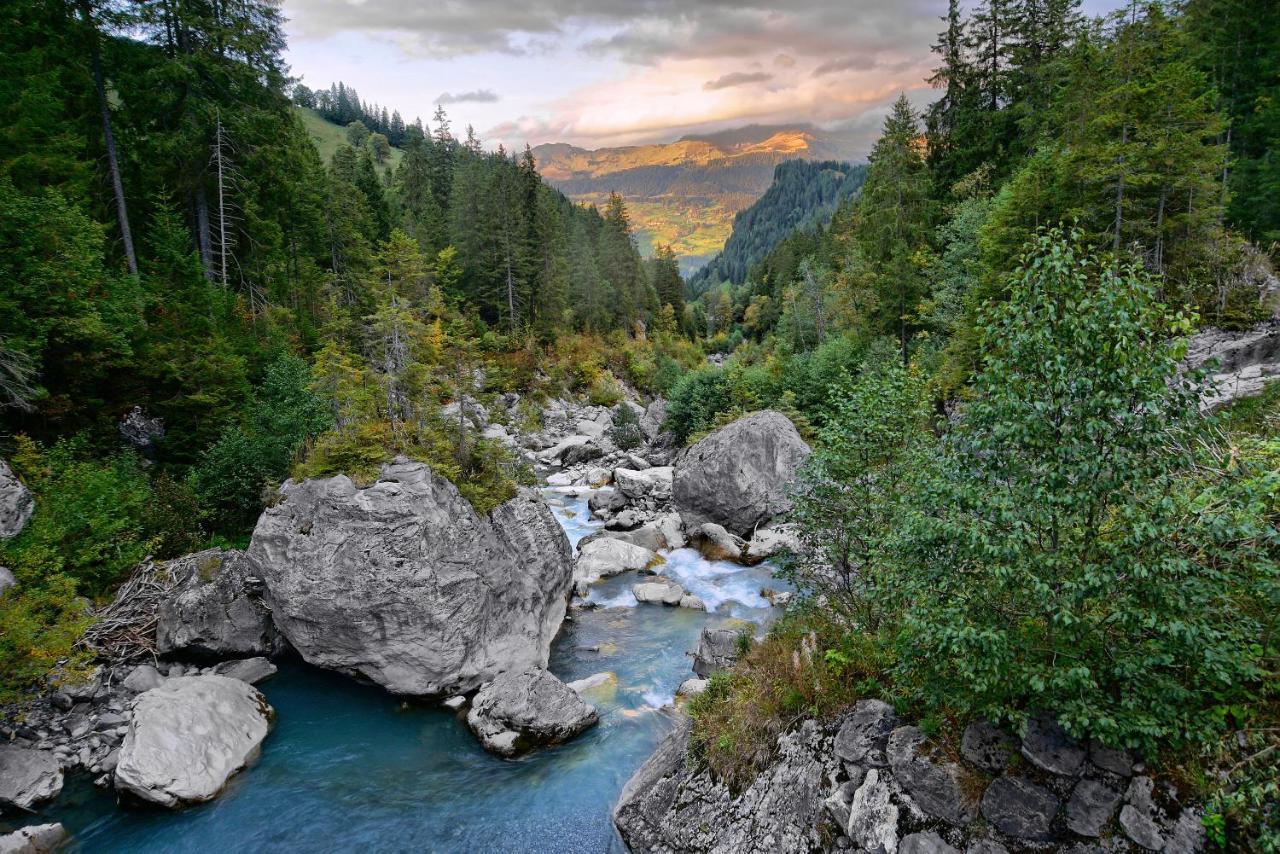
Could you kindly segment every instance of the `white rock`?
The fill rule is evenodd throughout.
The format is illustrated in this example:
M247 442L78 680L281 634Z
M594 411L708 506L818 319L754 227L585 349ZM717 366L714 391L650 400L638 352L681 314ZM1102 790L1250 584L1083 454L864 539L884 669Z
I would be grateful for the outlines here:
M659 501L671 498L674 469L670 465L639 470L620 467L615 469L613 475L615 484L622 493L633 500L649 497Z
M273 712L260 692L244 681L216 675L171 678L165 684L139 696L133 704L134 715L122 745L115 774L116 788L140 799L170 808L210 800L222 791L230 777L254 760L268 731Z
M63 774L55 755L48 751L27 748L3 743L0 747L0 806L6 806L28 811L37 805L56 797L61 791L63 784Z
M34 511L34 500L32 494L13 472L5 460L0 459L0 538L9 538L15 536L22 531Z
M652 550L617 539L609 538L601 538L582 545L574 573L574 582L594 583L602 578L614 576L626 571L642 570L656 560L657 554Z
M60 823L28 826L8 834L0 835L0 854L43 854L56 851L61 847L67 836L65 829Z
M891 790L889 785L881 779L881 769L870 769L863 783L855 793L850 808L849 824L845 832L857 848L890 852L897 852L899 808L891 802Z
M641 603L659 603L673 606L680 605L686 596L686 592L682 586L673 581L661 577L654 581L644 582L633 585L632 592L637 601Z

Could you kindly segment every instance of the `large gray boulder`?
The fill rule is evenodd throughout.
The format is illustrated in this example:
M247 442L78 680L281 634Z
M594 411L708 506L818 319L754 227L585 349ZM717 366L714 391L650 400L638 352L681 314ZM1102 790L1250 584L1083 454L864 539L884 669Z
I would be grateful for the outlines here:
M608 536L581 543L574 574L575 581L591 584L603 578L615 576L623 572L642 570L656 563L658 556L655 551L612 536Z
M223 789L230 777L254 760L268 731L273 713L262 694L246 682L218 675L169 678L163 685L140 695L134 702L132 718L120 750L115 773L115 786L121 792L144 801L171 808L211 800Z
M699 677L708 678L715 673L732 667L751 644L752 625L744 621L731 619L705 626L701 632L698 646L694 654L693 670Z
M801 438L790 420L779 412L766 410L746 416L716 431L689 448L677 463L673 481L673 499L687 529L692 530L707 522L713 522L742 537L750 537L755 527L791 509L788 490L800 465L809 457L810 449Z
M56 758L51 752L27 748L15 745L0 744L0 807L16 809L26 811L57 796L63 787L63 773Z
M166 564L177 585L159 605L156 637L159 654L211 658L273 656L288 648L275 627L269 610L263 600L264 589L259 568L244 552L214 548L179 558Z
M21 532L29 520L34 510L34 500L32 494L13 472L6 461L0 459L0 538L11 538Z
M504 673L480 689L473 699L467 718L468 725L487 750L509 758L539 747L560 743L571 739L598 722L598 714L594 708L581 699L578 692L544 669L535 668L524 671Z
M546 666L552 641L564 619L574 568L567 538L539 494L528 489L482 518L452 484L420 463L403 461L384 467L378 482L360 489L346 475L285 485L279 502L261 515L248 552L261 568L275 625L307 662L374 683L403 696L451 695L471 691L503 672Z

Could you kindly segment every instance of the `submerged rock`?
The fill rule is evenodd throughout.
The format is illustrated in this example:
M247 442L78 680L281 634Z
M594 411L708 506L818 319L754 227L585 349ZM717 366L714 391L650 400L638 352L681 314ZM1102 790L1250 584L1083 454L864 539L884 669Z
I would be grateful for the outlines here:
M645 582L633 585L632 592L637 601L641 603L658 603L673 606L680 605L687 594L683 587L670 579L659 577L653 581Z
M787 417L775 411L762 411L742 418L714 432L688 449L678 462L673 482L673 496L676 507L690 531L705 522L713 522L740 536L749 536L757 526L789 510L791 505L787 490L799 467L809 456L810 450Z
M139 696L134 702L132 719L120 750L115 773L116 789L145 801L170 808L211 800L223 789L229 778L255 758L268 731L273 712L260 692L244 681L216 675L173 677L163 685Z
M18 479L5 460L0 459L0 538L12 538L23 530L34 511L34 498L25 485Z
M731 533L722 526L714 523L709 522L701 525L697 530L697 541L699 550L703 556L709 560L720 561L741 562L747 544L740 538Z
M310 663L366 680L401 695L439 695L470 691L504 671L546 666L551 642L563 622L574 571L567 538L542 498L528 489L482 518L452 484L416 461L386 465L378 482L361 490L345 476L285 484L281 502L262 513L248 553L261 567L275 624L293 647Z
M0 806L28 810L57 796L61 791L63 784L63 773L55 756L49 751L32 749L3 743L0 747Z
M487 750L506 757L515 756L536 748L567 741L598 722L598 714L594 708L581 699L577 691L543 669L536 668L520 672L504 673L482 687L473 698L467 717L468 725Z
M213 658L275 655L285 651L286 645L273 624L271 613L263 600L264 590L260 567L242 551L210 549L170 561L166 566L176 582L175 589L160 603L156 633L157 649L161 655Z

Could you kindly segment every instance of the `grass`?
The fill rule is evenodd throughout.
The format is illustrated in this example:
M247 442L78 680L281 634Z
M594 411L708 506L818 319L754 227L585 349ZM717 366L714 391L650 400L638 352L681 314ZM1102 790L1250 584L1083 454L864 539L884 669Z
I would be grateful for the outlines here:
M327 165L340 146L347 144L346 129L323 118L313 109L297 106L293 107L298 113L318 150L323 162ZM392 148L390 157L384 167L389 166L394 172L403 158L403 153L400 149Z
M860 698L884 696L881 675L890 665L874 639L864 635L851 636L839 630L817 609L792 613L778 623L764 640L749 649L734 669L713 675L707 690L693 699L688 709L695 722L690 743L695 754L736 793L745 789L775 756L778 737L806 718L824 719L845 709Z

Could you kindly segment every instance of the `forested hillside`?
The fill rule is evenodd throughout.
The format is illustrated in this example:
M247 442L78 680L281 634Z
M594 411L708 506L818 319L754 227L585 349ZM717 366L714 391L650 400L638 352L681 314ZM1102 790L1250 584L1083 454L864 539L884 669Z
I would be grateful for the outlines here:
M83 620L77 596L101 597L147 554L165 557L245 536L271 489L292 471L368 473L398 452L429 460L483 508L507 497L526 474L499 446L440 421L439 406L460 396L564 387L615 403L622 380L647 382L697 361L696 348L676 337L685 315L679 277L669 251L646 263L637 251L626 206L615 196L600 210L575 205L541 181L529 152L486 151L472 132L456 135L442 111L429 129L408 125L393 156L381 156L373 135L399 133L396 119L344 95L295 93L324 116L358 123L323 161L287 91L278 8L265 0L224 6L178 3L79 4L19 2L4 7L0 122L0 392L3 396L3 454L48 509L2 553L21 591L0 601L5 683L20 684L65 654Z
M738 286L744 282L748 272L785 237L796 231L813 229L824 225L839 204L857 191L865 179L866 166L833 161L785 161L775 168L773 182L763 196L750 207L735 215L732 233L719 254L689 278L689 289L695 296L711 286L727 282Z

